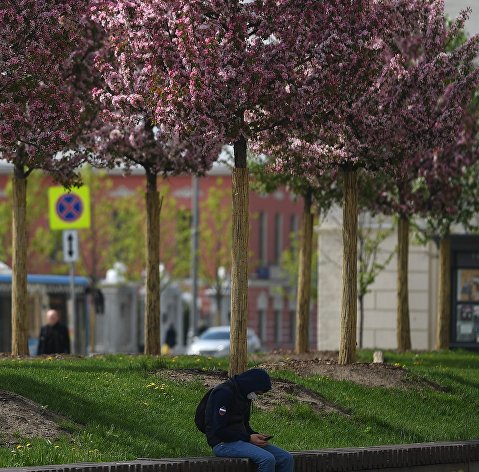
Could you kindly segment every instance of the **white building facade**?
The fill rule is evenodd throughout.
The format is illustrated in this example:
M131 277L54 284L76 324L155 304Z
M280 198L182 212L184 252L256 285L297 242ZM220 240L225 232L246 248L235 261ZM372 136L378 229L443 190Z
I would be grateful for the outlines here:
M341 299L342 291L342 211L336 207L317 229L318 235L318 298L317 343L319 350L335 350L339 349ZM437 270L438 252L434 243L430 242L425 246L415 244L411 237L409 256L409 296L411 331L413 349L432 349L434 345L437 287ZM397 269L396 254L378 276L374 284L370 285L370 292L364 297L364 311L363 348L396 348L396 311L397 307L396 296ZM378 252L378 261L386 261L397 245L397 232L393 231L382 243ZM358 312L358 341L359 339L359 310Z

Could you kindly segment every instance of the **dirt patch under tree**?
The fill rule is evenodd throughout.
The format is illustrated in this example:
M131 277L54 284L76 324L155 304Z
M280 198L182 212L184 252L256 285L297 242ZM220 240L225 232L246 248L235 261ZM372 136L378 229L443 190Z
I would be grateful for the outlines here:
M272 391L260 397L255 403L255 407L264 410L271 410L278 406L290 406L297 403L310 405L315 412L334 412L346 415L349 413L346 410L326 400L317 393L287 380L272 379L273 387ZM157 375L178 382L189 382L200 381L206 388L211 388L228 379L226 371L204 371L200 369L189 369L169 370L165 369L157 371Z
M68 434L57 423L63 419L61 417L48 411L40 405L28 399L10 392L0 391L0 447L10 447L16 444L24 438L41 438L55 440L61 435Z
M315 352L298 355L283 352L257 358L261 368L271 371L289 370L301 376L318 375L340 381L348 381L370 387L398 388L403 390L428 388L439 391L447 390L438 384L418 376L413 375L399 365L393 365L385 363L358 363L346 365L339 365L337 361L337 352Z

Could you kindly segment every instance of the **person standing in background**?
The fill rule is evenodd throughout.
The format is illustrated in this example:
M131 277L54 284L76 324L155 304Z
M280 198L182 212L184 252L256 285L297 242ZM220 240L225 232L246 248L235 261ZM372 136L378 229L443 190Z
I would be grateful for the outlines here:
M168 347L168 351L169 351L173 350L177 343L177 333L172 323L171 323L166 333L166 335L165 342Z
M64 324L60 323L60 316L58 311L53 309L48 310L46 315L47 319L47 324L41 327L38 349L37 355L48 354L65 353L70 354L70 341L68 329Z

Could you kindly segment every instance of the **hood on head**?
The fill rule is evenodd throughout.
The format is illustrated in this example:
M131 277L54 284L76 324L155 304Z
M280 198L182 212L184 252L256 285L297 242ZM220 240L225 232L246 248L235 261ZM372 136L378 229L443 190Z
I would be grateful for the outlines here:
M241 394L246 397L249 393L259 391L268 392L272 387L271 380L268 374L265 370L261 369L255 368L246 371L240 374L234 376L233 379L236 383Z

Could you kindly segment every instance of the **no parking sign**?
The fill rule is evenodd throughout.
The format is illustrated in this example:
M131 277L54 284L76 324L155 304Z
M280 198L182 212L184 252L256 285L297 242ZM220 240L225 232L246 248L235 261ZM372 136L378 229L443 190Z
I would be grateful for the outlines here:
M90 195L88 186L83 186L68 192L64 187L49 187L49 214L50 228L53 230L64 230L90 228Z

